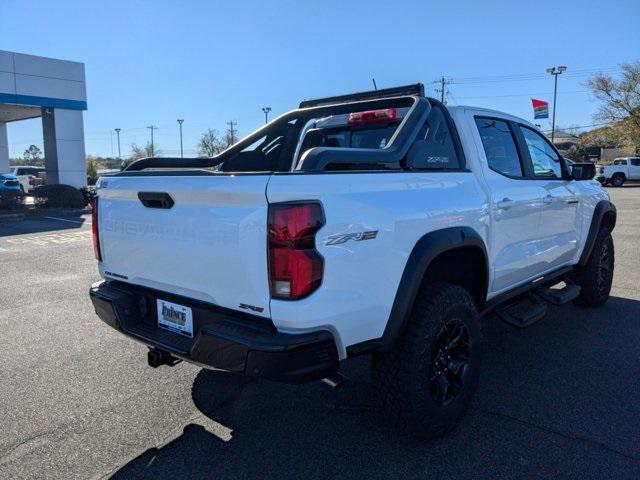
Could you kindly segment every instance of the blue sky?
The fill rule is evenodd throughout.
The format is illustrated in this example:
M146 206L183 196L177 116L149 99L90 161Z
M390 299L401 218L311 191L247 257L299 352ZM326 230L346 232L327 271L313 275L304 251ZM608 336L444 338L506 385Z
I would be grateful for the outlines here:
M462 1L458 2L404 1L181 1L155 0L139 1L1 0L0 5L0 49L85 62L89 109L85 114L86 149L88 154L110 155L116 147L112 129L120 126L124 157L131 143L145 144L149 135L146 125L157 124L156 142L165 154L177 154L179 146L177 118L184 118L185 152L194 154L199 135L209 127L224 131L226 120L236 120L241 136L263 123L262 106L269 105L275 115L295 107L300 99L370 89L373 76L380 88L421 81L435 97L433 81L444 75L450 79L448 102L501 109L532 121L531 97L552 100L553 83L544 68L555 65L568 65L568 70L559 80L557 123L561 126L590 125L597 106L584 85L589 75L599 70L615 75L621 63L640 59L640 4L639 0L601 2L591 1ZM9 124L10 155L17 156L31 143L42 144L39 120Z

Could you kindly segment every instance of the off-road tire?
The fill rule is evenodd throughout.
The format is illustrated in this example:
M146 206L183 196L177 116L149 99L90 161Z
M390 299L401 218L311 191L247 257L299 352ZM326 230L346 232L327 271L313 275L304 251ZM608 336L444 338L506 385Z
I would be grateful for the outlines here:
M610 182L613 187L622 187L625 182L625 179L624 175L620 174L614 174L610 181Z
M379 393L387 418L395 428L423 439L432 439L445 435L459 423L471 400L477 386L481 361L481 332L478 312L474 300L468 291L458 286L446 283L435 282L423 285L419 293L402 339L391 353L375 353L372 362L372 378L374 387ZM441 404L433 392L433 377L440 370L441 364L435 361L436 352L442 352L442 336L445 325L450 326L459 323L464 325L468 340L468 365L460 370L462 381L456 396L447 404ZM454 373L451 369L447 375Z
M572 276L573 281L582 288L579 295L575 300L575 303L588 307L598 307L604 304L608 300L612 284L614 269L614 245L611 233L608 229L603 227L599 231L594 245L586 265L583 267L577 267Z

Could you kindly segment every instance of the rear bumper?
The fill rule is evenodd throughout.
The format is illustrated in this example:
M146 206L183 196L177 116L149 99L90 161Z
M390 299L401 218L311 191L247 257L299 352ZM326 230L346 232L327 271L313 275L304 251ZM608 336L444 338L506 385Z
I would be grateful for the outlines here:
M327 330L298 334L278 333L273 326L262 318L231 311L170 294L133 286L119 282L102 282L92 286L90 294L96 313L104 322L126 335L149 346L168 352L177 357L203 366L290 383L300 383L324 378L338 369L338 355L333 335ZM192 308L194 320L194 338L187 338L157 327L154 300L159 295L162 299L172 300Z

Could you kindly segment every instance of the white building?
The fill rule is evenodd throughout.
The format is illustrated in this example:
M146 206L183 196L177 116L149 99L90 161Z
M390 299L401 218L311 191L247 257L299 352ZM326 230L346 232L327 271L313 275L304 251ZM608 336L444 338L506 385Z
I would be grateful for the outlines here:
M83 118L83 111L87 109L84 63L80 63L17 53L0 50L0 172L9 171L9 140L7 134L7 123L30 118L42 117L45 163L48 183L61 183L80 187L86 185L86 175Z

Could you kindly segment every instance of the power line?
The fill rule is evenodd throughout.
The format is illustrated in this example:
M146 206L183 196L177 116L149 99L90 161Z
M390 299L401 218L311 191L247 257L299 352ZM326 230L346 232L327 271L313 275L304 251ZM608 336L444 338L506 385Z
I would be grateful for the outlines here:
M550 95L554 92L537 92L533 93L525 93L497 95L475 96L467 96L457 97L460 99L473 99L496 98L516 97L527 96L539 96ZM562 94L590 93L590 90L575 90L573 91L563 91Z
M581 129L597 127L609 126L614 124L617 122L606 122L604 123L599 123L587 125L579 126L570 126L563 129L565 130ZM550 133L553 131L551 130L546 130L542 132L545 133Z
M471 84L494 83L498 83L518 81L524 81L543 80L548 77L543 73L525 73L521 74L509 74L468 77L456 77L452 83L459 84ZM576 70L565 74L565 77L572 78L581 77L596 73L612 73L620 70L620 67L606 67L604 68L595 68Z

